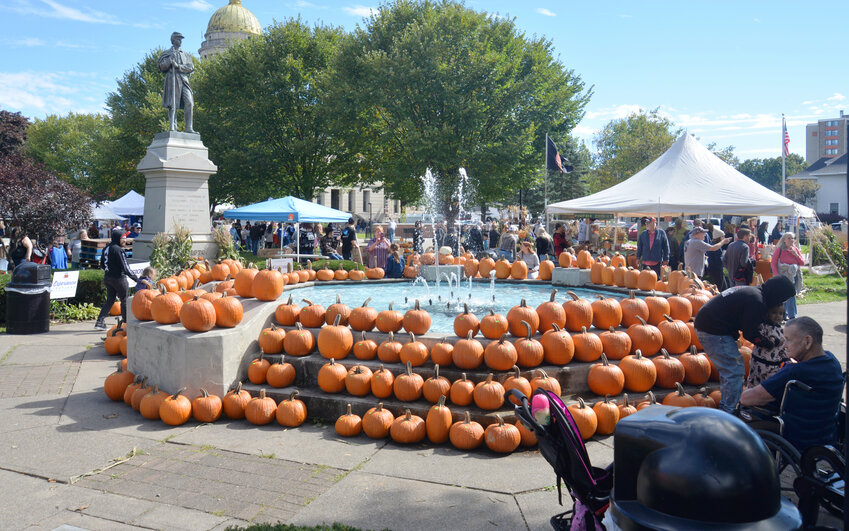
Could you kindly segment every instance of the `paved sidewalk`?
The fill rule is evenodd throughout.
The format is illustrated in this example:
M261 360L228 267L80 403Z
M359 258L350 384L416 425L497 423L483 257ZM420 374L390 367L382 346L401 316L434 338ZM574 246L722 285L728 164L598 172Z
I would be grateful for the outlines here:
M446 446L419 445L408 447L364 437L343 439L329 426L312 423L288 431L275 424L259 428L242 421L224 421L203 425L192 422L177 428L145 420L127 406L107 400L102 391L103 379L113 371L118 358L107 356L91 323L54 326L49 334L34 336L0 335L0 525L4 529L54 529L65 524L87 529L224 529L228 526L277 521L304 524L341 522L367 529L547 529L550 516L560 511L552 468L535 451L522 451L500 458L486 452L463 453ZM826 346L844 360L846 336L845 303L800 306L800 314L814 316L826 329ZM589 442L590 455L595 465L604 466L612 461L612 437Z

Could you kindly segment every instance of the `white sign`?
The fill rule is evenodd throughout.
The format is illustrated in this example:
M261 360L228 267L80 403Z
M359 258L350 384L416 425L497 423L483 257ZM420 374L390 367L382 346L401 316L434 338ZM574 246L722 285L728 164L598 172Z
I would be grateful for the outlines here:
M273 258L269 260L270 264L269 268L273 270L280 268L285 273L289 272L289 266L294 262L292 258Z
M150 267L150 261L145 262L131 263L128 262L129 269L138 277L142 277L142 273L145 268Z
M53 275L50 297L52 299L60 299L73 298L76 294L79 276L79 271L65 271L61 272L55 272Z

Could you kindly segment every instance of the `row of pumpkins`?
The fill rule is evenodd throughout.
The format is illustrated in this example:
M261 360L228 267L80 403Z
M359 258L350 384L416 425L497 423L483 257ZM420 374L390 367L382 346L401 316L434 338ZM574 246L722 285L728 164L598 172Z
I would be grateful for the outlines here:
M107 377L104 386L105 393L112 401L123 401L148 420L159 420L171 426L180 426L192 418L199 422L206 423L218 421L223 414L234 420L245 419L256 425L266 425L276 420L282 427L298 427L307 419L307 408L296 391L278 404L261 389L257 397L253 397L239 384L222 398L201 389L201 395L191 400L184 394L185 389L169 394L148 383L146 378L136 377L119 364L116 371ZM521 445L534 447L537 438L517 420L515 424L506 424L501 416L485 429L465 412L463 420L454 422L452 413L445 403L445 396L441 394L435 404L429 409L426 420L412 414L409 409L397 418L380 403L368 410L363 417L353 414L349 403L346 412L335 421L335 430L342 436L351 437L364 433L371 438L382 439L388 436L398 443L419 443L427 437L432 443L439 444L449 441L458 449L467 450L475 449L485 443L488 448L499 453L510 453ZM595 434L611 434L620 419L656 403L654 395L650 390L645 401L633 406L626 393L621 404L611 403L609 395L589 408L580 397L577 404L568 406L583 439L588 439ZM682 407L701 406L715 408L721 398L718 390L708 395L704 388L695 397L686 393L678 383L677 390L664 398L663 405ZM503 388L497 389L488 377L485 394L500 391L503 401Z
M639 350L646 356L654 356L664 349L672 354L683 354L693 346L702 349L690 319L693 303L684 297L648 297L644 300L631 296L620 301L601 298L591 303L575 296L562 305L554 301L555 291L549 301L534 309L523 302L509 310L507 317L492 313L481 320L467 310L455 317L454 328L460 340L452 344L445 338L430 349L414 337L430 329L430 315L417 305L403 315L391 308L380 312L368 306L369 299L353 310L339 301L327 308L309 301L302 307L290 300L276 308L275 319L280 325L297 327L289 332L274 325L263 330L258 338L261 349L267 354L285 353L296 356L310 355L317 343L319 353L326 358L345 359L351 352L359 360L379 359L386 363L408 362L418 367L429 360L442 366L453 365L462 369L475 369L484 364L492 370L507 371L515 364L525 367L534 367L541 364L566 365L574 358L584 362L597 361L604 352L609 359L619 360ZM375 328L387 333L391 336L380 344L364 335ZM399 341L395 334L403 329L409 333L410 339L406 344ZM605 330L599 334L587 332L587 326L592 323ZM485 348L475 337L480 332L491 341ZM320 328L317 338L303 327ZM629 327L624 331L615 329L621 323ZM576 328L581 331L572 336L568 331ZM545 330L537 340L534 331ZM508 334L519 339L507 341Z

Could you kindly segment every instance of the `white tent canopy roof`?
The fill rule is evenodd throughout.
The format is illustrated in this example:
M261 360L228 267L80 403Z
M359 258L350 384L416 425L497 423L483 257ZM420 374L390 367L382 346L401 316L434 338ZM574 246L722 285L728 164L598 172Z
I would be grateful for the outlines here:
M627 216L654 215L667 216L709 214L799 216L804 218L816 217L813 209L794 202L766 188L736 170L708 150L689 134L684 133L665 153L632 177L603 191L584 197L552 204L547 207L547 213L614 213Z
M133 190L130 190L127 194L116 200L109 203L109 206L118 214L122 216L144 216L144 197Z

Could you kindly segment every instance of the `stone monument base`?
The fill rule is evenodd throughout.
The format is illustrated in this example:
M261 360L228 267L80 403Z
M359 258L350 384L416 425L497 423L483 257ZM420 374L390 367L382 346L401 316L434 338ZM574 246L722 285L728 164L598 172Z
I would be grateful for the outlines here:
M146 176L144 220L143 232L134 242L134 258L147 259L151 255L153 238L157 233L173 234L175 227L179 225L188 229L193 240L192 255L213 258L217 255L217 246L212 238L209 206L208 177L217 171L217 167L208 159L208 150L203 144L199 134L174 131L169 131L156 134L144 157L137 166L138 171Z

